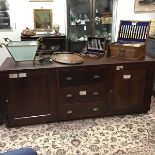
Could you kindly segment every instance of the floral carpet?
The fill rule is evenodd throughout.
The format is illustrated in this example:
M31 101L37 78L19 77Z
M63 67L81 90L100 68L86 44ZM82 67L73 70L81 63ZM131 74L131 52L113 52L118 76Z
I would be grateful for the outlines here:
M5 125L0 126L0 152L5 152L5 151L23 147L30 147L34 149L38 152L38 155L155 155L155 100L153 97L151 105L151 110L146 114L132 115L128 115L109 117L90 119L71 121L57 123L53 123L38 125L22 127L6 129Z

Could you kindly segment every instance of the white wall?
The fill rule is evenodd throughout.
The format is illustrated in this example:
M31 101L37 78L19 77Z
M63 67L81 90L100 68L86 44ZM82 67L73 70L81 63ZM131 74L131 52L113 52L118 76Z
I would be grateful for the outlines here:
M66 26L66 1L64 0L53 0L53 2L29 2L29 0L8 0L9 6L9 11L11 23L12 30L3 32L4 31L0 31L0 43L4 42L3 38L9 38L14 41L19 40L20 40L21 31L27 27L33 29L34 29L33 16L33 9L42 9L40 8L47 9L52 9L53 18L52 22L54 23L52 24L59 24L60 26L60 31L61 33L65 33L66 29L65 24ZM0 66L2 63L9 54L6 50L5 48L0 48Z
M152 20L150 19L155 18L155 11L153 12L137 13L134 12L134 1L136 0L118 0L117 18L116 27L116 34L118 34L120 20L144 20L142 21L147 20ZM117 35L114 37L117 38Z
M28 27L32 29L34 28L33 23L33 9L42 9L40 8L48 9L52 9L53 15L53 24L59 24L60 26L60 31L61 33L65 33L66 27L66 0L53 0L53 2L29 2L29 0L8 0L10 11L9 11L12 29L12 31L8 31L4 32L0 31L0 42L3 42L3 38L7 37L11 39L12 40L20 40L20 35L22 30ZM121 20L150 20L155 17L155 12L147 13L134 13L134 0L118 0L117 18L116 25L116 34L118 34L119 22ZM0 66L7 56L9 56L8 52L3 48L2 50L0 47ZM114 37L117 38L117 35Z

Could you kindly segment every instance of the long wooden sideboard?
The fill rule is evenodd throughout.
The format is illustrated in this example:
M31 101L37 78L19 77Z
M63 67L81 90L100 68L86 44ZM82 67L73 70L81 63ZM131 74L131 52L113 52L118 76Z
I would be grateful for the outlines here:
M68 65L56 63L41 65L36 65L34 66L32 62L20 62L16 67L11 57L7 58L0 68L0 94L3 101L5 116L5 120L7 127L21 126L26 125L49 122L87 118L98 117L120 114L128 114L148 112L150 106L154 75L155 59L148 56L143 60L137 61L103 57L97 59L89 58L85 58L84 63L75 65Z

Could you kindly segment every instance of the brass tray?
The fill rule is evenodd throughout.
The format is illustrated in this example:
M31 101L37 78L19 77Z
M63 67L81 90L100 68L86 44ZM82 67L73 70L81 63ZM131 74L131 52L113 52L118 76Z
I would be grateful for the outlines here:
M65 52L55 52L51 55L51 59L56 62L66 64L79 64L84 62L84 59L79 55L75 53Z

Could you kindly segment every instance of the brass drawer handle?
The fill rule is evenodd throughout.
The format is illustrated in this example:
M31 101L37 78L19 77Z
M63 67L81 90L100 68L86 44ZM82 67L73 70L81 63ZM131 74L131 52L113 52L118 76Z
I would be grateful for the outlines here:
M111 88L109 92L112 93L113 93L113 90Z
M123 75L123 79L130 79L131 77L131 75Z
M71 81L72 79L72 77L66 77L67 82L68 81Z
M121 49L120 47L119 52L125 52L125 49Z
M72 94L67 94L66 97L68 98L72 98Z
M99 95L99 92L93 92L93 95Z
M72 110L68 110L67 113L68 114L72 114L73 113Z
M119 56L124 58L125 56L125 49L119 49Z
M99 111L99 108L93 108L93 110L94 112Z
M94 80L95 79L99 79L100 77L100 75L93 75Z

